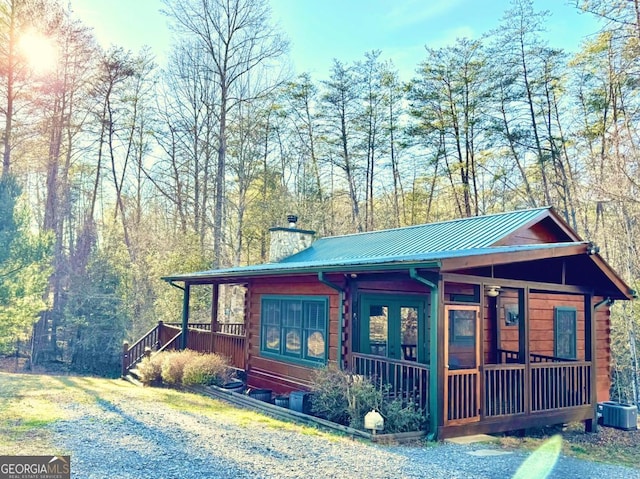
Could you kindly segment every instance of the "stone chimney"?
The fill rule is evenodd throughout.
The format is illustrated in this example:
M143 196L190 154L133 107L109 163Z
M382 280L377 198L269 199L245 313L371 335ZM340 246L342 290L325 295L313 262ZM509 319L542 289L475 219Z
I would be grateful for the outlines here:
M308 248L312 243L316 231L296 229L296 225L298 218L294 215L287 215L288 227L274 227L269 229L270 233L270 239L269 262L274 263L303 250Z

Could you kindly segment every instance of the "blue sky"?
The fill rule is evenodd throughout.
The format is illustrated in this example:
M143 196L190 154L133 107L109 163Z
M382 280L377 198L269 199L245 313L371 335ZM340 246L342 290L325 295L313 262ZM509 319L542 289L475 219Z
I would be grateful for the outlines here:
M297 72L309 71L315 79L328 77L333 57L345 62L363 59L365 51L382 50L382 59L392 59L406 81L425 56L424 46L441 47L453 43L457 37L477 38L497 26L509 4L509 0L270 0L274 20L278 22L291 41L291 59ZM116 44L137 52L144 44L152 46L161 64L171 42L171 36L166 19L159 11L162 5L161 0L71 0L72 7L82 21L93 28L98 39L103 45ZM581 41L598 30L598 23L591 15L578 13L569 0L533 0L536 10L548 10L552 13L547 25L549 45L573 52L578 51Z

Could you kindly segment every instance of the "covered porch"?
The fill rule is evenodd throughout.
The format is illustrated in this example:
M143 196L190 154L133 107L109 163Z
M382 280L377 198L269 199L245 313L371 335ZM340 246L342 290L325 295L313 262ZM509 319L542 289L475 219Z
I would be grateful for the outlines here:
M608 399L608 346L603 340L600 345L595 339L608 328L608 299L598 301L588 289L582 287L443 273L434 288L421 296L398 292L387 300L383 295L360 295L359 323L353 326L353 349L346 364L353 372L373 378L390 388L390 393L414 400L429 416L430 428L440 438L483 432L497 432L564 422L583 421L588 431L596 427L596 402ZM434 306L430 295L438 300Z

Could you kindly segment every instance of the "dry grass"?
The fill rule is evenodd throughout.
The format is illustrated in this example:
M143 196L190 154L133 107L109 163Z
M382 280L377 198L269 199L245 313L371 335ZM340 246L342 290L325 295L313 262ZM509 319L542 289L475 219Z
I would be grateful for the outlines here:
M598 433L585 433L582 423L575 423L565 427L557 426L528 430L526 437L518 437L510 435L501 436L499 441L503 448L518 448L535 449L552 436L559 433L562 438L562 451L564 455L606 463L616 464L640 468L640 430L625 431L608 427L598 426Z

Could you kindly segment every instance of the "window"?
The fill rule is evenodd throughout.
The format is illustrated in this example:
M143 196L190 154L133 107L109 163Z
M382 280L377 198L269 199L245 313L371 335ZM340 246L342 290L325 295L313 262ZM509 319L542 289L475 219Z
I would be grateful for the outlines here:
M449 312L450 342L457 344L467 344L474 345L475 343L476 311L472 310L450 309Z
M297 297L287 296L266 296L262 298L261 329L261 352L270 355L275 355L284 358L325 363L327 358L328 300L324 298L301 296Z
M566 307L554 307L554 356L559 358L568 359L576 359L577 327L577 312L576 308Z

